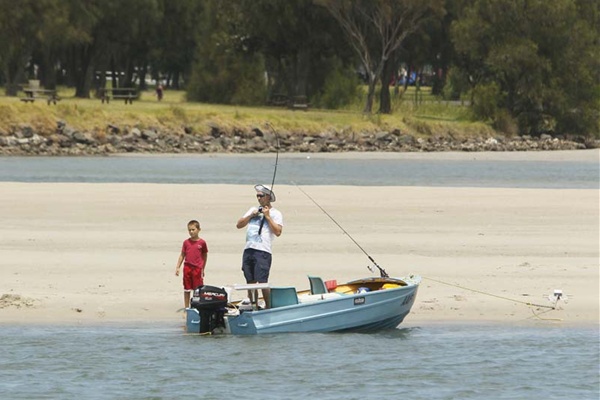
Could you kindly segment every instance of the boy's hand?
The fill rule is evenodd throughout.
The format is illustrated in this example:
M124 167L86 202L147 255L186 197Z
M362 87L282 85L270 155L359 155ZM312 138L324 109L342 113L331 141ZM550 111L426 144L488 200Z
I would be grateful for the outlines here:
M179 276L180 268L181 267L176 267L175 274L175 276Z

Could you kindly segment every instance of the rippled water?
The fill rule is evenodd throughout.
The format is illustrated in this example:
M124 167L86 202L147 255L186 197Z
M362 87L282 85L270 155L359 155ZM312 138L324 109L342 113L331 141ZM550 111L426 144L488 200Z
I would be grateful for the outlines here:
M565 328L557 326L517 326L437 325L403 328L376 334L289 334L247 337L221 336L202 337L184 334L180 327L147 325L137 327L117 326L95 327L0 327L0 399L167 399L182 398L219 399L239 398L282 399L294 398L347 399L597 399L600 394L598 328Z
M279 159L277 170L277 184L324 185L418 186L550 188L599 188L600 174L597 161L492 160L461 157L457 159L439 159L432 154L414 158L328 158L317 155L310 156L290 155L282 154ZM116 182L245 184L259 180L271 183L275 162L274 155L254 156L158 156L110 157L0 157L0 181L35 182Z

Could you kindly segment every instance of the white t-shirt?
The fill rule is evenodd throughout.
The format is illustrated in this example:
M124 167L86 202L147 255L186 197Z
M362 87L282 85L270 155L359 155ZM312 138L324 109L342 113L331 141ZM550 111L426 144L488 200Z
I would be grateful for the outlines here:
M271 247L275 236L266 220L264 222L260 236L259 237L258 233L263 216L261 213L258 216L251 218L247 226L246 239L246 244L245 248L250 248L271 253L272 253ZM283 226L283 217L281 212L273 207L269 210L271 218L275 224ZM257 211L257 207L251 207L243 216L247 217Z

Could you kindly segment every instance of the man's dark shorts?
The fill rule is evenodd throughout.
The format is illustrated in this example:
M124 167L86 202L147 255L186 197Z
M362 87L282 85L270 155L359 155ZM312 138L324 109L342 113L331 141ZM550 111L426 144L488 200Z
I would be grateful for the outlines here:
M268 279L271 265L272 257L271 253L249 248L244 250L242 269L247 283L264 283L268 282Z

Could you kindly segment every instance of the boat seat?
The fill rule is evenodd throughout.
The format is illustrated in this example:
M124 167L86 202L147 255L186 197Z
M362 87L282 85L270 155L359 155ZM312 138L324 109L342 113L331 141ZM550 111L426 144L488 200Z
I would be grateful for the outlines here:
M311 294L315 295L316 294L323 294L328 293L327 287L321 277L311 276L309 274L308 278L310 283L310 286Z
M298 304L298 298L297 293L295 287L270 287L270 308L274 308L292 305Z
M304 303L310 303L322 300L324 300L342 297L343 295L339 293L337 293L331 292L333 293L313 294L305 294L298 297L299 303L303 304Z

